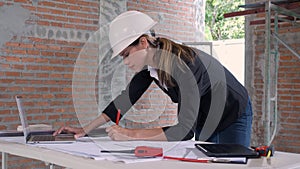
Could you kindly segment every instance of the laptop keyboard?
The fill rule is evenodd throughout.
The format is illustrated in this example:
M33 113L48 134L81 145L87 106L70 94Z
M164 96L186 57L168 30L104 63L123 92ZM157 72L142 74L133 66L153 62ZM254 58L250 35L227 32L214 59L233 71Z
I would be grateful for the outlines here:
M47 135L40 135L38 136L34 136L32 139L32 141L54 141L55 140L55 136Z

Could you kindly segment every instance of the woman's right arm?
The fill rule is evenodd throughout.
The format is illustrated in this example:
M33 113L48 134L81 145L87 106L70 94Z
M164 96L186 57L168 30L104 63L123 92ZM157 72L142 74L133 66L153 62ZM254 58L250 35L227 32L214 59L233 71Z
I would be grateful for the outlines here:
M130 109L149 87L153 80L153 79L150 75L149 71L146 69L138 73L132 78L130 83L122 93L111 102L103 111L103 113L90 123L82 128L78 127L74 127L66 126L60 128L56 131L55 131L53 135L56 135L61 133L62 132L74 133L76 138L84 136L92 130L102 125L111 120L111 121L115 122L118 109L122 110L121 111L121 116L123 115Z

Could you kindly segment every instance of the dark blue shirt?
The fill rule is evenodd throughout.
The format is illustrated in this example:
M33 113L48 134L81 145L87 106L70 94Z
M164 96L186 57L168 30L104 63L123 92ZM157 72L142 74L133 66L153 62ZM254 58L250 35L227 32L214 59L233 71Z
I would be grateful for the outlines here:
M248 95L247 91L229 71L214 58L206 53L196 49L194 49L192 54L194 58L194 61L183 60L184 66L178 66L180 63L174 62L172 71L169 72L172 76L175 86L164 88L158 80L150 76L150 72L146 69L142 70L133 77L126 89L107 106L103 112L109 116L114 121L116 118L117 108L126 113L137 101L149 87L153 81L169 96L174 103L178 103L178 123L173 126L163 127L166 136L169 141L177 140L187 140L193 138L195 133L202 130L209 113L214 116L207 123L211 124L214 132L218 132L226 128L240 116L245 110L248 100Z

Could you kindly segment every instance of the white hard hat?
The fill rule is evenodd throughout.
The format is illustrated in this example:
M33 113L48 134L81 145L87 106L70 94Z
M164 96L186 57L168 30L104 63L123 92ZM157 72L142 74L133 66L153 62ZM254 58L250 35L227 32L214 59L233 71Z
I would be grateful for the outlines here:
M116 56L123 50L142 35L149 31L157 22L156 22L151 18L147 15L138 11L128 11L123 13L118 16L112 21L110 25L109 36L110 43L113 51L112 58Z

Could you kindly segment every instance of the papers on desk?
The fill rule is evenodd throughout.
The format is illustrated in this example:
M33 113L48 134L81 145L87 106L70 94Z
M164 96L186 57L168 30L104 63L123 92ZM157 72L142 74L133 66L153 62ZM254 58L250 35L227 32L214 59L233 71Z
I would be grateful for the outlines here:
M86 137L78 139L75 143L69 144L27 144L30 146L34 146L41 147L74 155L97 160L107 160L111 161L128 163L147 162L152 161L167 160L162 157L140 158L133 155L135 154L113 153L101 153L101 150L131 150L138 146L143 146L158 147L163 148L163 155L177 159L177 160L182 159L208 159L210 160L215 158L205 156L201 151L196 149L194 145L197 142L193 141L170 142L164 141L113 141L108 137L101 137L91 138ZM224 161L221 162L240 163L246 164L246 158L217 158ZM16 142L24 144L22 140L23 137L1 137L0 139L7 141ZM197 162L196 160L192 162Z
M101 150L126 150L134 148L139 145L151 144L152 145L158 147L167 142L156 142L134 141L113 141L108 137L101 137L92 139L86 138L82 138L78 139L76 143L70 144L37 144L33 146L43 147L57 151L59 151L70 154L80 156L97 160L106 160L120 162L129 163L133 163L151 161L155 161L162 160L162 157L154 158L140 158L136 157L132 154L114 153L101 153Z
M97 142L98 141L94 142L103 150L117 151L124 150L130 150L134 149L138 146L145 146L163 148L164 151L169 149L175 146L178 142L157 141L119 141ZM106 160L115 161L120 161L126 163L132 163L150 161L156 161L164 159L161 157L144 157L146 158L137 157L133 154L115 153L102 153L102 157L105 157Z
M133 155L135 154L113 153L101 153L101 150L129 150L133 149L138 146L162 147L165 153L172 154L172 150L179 144L184 145L194 145L194 141L178 142L156 141L113 141L108 137L101 137L97 138L92 138L94 139L86 138L82 138L78 139L76 143L70 144L41 144L31 145L34 146L43 147L49 149L62 152L93 159L98 160L106 160L118 162L131 163L144 162L164 160L162 157L154 157L140 158Z
M49 149L66 153L70 154L87 158L97 159L99 160L103 160L106 158L101 158L101 154L99 150L99 147L94 144L91 142L75 142L77 143L67 144L37 144L33 146L44 147L48 149Z
M68 153L98 160L106 160L118 162L131 163L144 162L153 161L166 160L162 157L151 157L143 158L137 157L133 154L115 153L101 153L101 150L108 150L112 151L114 150L118 151L123 150L131 150L139 146L159 147L163 148L163 155L169 157L181 159L194 159L193 162L198 162L194 160L202 159L200 161L204 159L210 160L212 162L222 162L235 163L246 164L247 161L246 158L218 158L208 157L200 151L194 147L195 141L168 142L166 141L113 141L108 137L100 137L92 139L83 138L75 143L71 144L57 145L46 145L47 148ZM181 160L184 161L189 161L187 160Z

